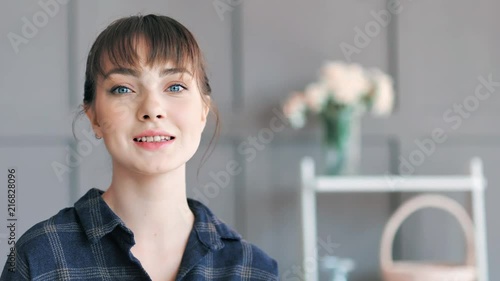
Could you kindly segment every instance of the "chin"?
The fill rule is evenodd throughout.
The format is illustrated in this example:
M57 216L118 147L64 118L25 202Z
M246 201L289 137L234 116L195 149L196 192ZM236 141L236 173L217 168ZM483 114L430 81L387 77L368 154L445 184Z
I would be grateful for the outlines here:
M168 164L154 165L145 165L135 166L134 168L138 173L146 175L152 175L150 176L164 174L170 172L179 168L179 165L171 165L174 163L166 163Z

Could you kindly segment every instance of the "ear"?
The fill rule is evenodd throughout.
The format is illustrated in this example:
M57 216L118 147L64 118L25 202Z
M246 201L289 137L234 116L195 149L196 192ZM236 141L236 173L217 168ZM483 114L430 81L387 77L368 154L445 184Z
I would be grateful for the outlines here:
M92 107L89 107L85 112L85 113L89 120L93 130L96 135L102 138L103 136L103 134L102 129L97 120L95 112Z
M207 121L207 117L210 110L211 101L211 97L209 96L205 96L206 100L206 101L202 103L203 108L202 109L202 121L205 122Z

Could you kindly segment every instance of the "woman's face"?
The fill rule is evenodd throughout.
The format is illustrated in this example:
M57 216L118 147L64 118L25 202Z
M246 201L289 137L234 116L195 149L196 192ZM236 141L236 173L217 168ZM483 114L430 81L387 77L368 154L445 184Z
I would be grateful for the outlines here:
M138 51L141 64L135 67L118 68L105 59L104 66L105 77L99 77L96 85L95 108L87 110L87 115L93 127L95 133L102 137L115 165L119 165L127 170L147 175L163 173L176 169L184 165L194 154L198 148L202 132L205 126L209 107L203 103L195 78L185 69L180 69L171 64L162 65L151 68L144 65L145 54L144 47L139 44ZM162 136L174 136L172 140L167 141ZM156 133L144 132L148 130L158 131ZM153 138L154 134L162 137Z

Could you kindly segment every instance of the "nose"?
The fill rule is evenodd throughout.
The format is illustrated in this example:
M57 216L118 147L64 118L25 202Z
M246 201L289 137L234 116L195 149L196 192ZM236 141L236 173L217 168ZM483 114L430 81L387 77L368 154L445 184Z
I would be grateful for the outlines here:
M157 98L155 93L148 93L143 100L138 110L137 114L138 119L142 121L161 119L164 119L166 116L165 108L162 104L159 98Z

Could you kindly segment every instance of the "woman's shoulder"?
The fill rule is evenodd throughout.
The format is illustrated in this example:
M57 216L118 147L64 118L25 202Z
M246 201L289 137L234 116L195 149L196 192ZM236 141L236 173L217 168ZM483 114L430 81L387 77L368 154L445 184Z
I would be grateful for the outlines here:
M29 264L38 264L42 261L49 262L47 253L53 253L52 249L61 243L59 233L71 231L74 232L80 232L80 228L77 222L73 208L64 208L50 218L39 222L32 226L21 235L14 243L10 244L8 256L0 280L30 280L33 273L33 268L30 268Z
M277 261L267 254L264 250L252 243L244 239L240 234L233 230L221 220L221 226L226 227L235 233L230 236L221 236L220 238L223 245L220 249L212 252L213 256L211 259L213 262L213 267L242 277L251 277L251 280L278 280L279 273Z
M250 272L253 277L260 276L259 280L277 280L278 276L278 264L276 260L271 257L259 247L243 238L239 240L230 240L224 241L225 246L220 253L222 256L231 257L234 263L238 264L242 269L244 271Z
M216 270L221 274L235 274L243 276L252 276L252 280L278 280L278 263L263 250L259 247L243 238L240 234L227 224L212 213L210 209L202 203L195 200L189 199L189 205L194 212L196 217L195 222L195 229L201 242L210 246L212 258L210 258L212 271Z
M93 225L88 222L95 218L90 216L92 208L99 207L98 201L101 191L94 188L78 199L72 207L65 207L49 218L39 222L31 227L20 237L16 243L16 247L18 251L30 251L32 254L40 248L46 250L52 247L59 247L61 243L71 243L74 241L80 241L87 237L88 232L95 232L101 229L95 229L96 224ZM97 210L95 213L100 214Z
M45 247L50 245L50 236L63 232L80 232L81 228L78 223L74 207L68 207L62 209L57 213L49 218L37 223L24 232L15 244L15 246L18 252L28 251L35 252L41 247Z

